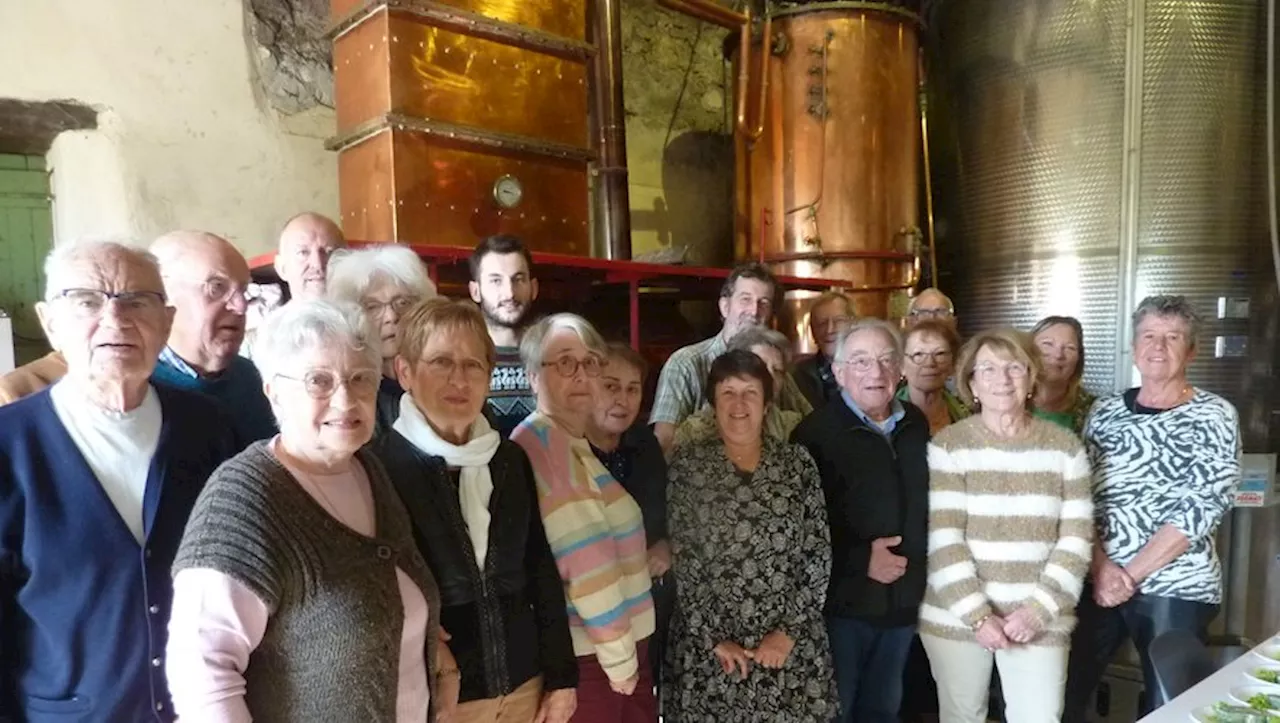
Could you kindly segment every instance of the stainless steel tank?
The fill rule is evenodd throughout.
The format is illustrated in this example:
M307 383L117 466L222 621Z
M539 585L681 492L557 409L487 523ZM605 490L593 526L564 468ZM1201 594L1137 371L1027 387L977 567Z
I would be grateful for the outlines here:
M1208 321L1198 359L1192 368L1192 382L1230 398L1246 413L1253 390L1247 359L1271 353L1259 323L1274 296L1268 237L1264 149L1266 29L1264 4L1244 0L1188 3L1182 0L948 0L937 5L932 21L938 41L931 51L931 105L938 213L948 233L940 243L955 274L950 284L965 331L1009 323L1026 328L1046 314L1076 314L1084 324L1087 344L1086 385L1105 393L1132 383L1128 315L1138 300L1154 292L1187 294ZM1218 318L1220 298L1227 316L1241 314L1233 299L1250 300L1248 318ZM1269 420L1254 419L1254 436Z
M1270 243L1267 127L1272 43L1267 38L1272 3L1249 0L942 0L929 17L935 43L929 48L930 121L942 267L954 271L943 287L953 293L964 332L1008 323L1025 328L1047 314L1073 314L1084 322L1087 386L1105 394L1134 384L1129 314L1141 298L1155 293L1186 294L1206 320L1189 380L1230 400L1239 409L1246 452L1273 452L1277 438L1277 390L1271 378L1276 359L1277 284ZM1234 511L1222 536L1229 588L1222 621L1230 633L1270 634L1280 623L1280 515L1273 509Z

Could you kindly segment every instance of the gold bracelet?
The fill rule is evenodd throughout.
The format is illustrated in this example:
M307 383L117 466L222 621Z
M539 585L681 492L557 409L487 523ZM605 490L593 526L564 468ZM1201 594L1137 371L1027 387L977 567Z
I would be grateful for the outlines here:
M980 619L972 628L972 631L976 634L983 626L986 622L992 618L992 614L988 614Z
M437 678L441 678L457 676L460 677L460 670L456 667L445 669L443 668L436 671L435 676Z

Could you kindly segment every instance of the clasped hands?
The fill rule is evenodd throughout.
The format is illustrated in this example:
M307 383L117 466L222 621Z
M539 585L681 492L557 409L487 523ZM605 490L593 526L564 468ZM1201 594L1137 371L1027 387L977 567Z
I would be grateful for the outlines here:
M1025 604L1003 618L994 614L985 618L975 630L976 641L988 651L1006 649L1016 644L1026 644L1031 642L1043 632L1044 624L1029 604Z
M1093 596L1096 603L1100 606L1106 608L1114 608L1126 602L1137 592L1138 586L1136 581L1125 569L1108 559L1096 564L1093 573L1094 591Z
M774 631L765 636L757 648L751 650L745 649L736 642L728 641L721 642L712 649L726 675L731 675L738 670L740 681L749 675L750 666L753 661L768 669L780 669L785 665L794 647L794 641L782 631Z

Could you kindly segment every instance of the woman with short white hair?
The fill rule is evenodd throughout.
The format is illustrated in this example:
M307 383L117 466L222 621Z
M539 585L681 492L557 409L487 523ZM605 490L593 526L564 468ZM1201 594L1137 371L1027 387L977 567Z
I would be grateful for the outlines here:
M520 354L537 398L537 410L518 425L510 438L526 450L539 492L539 503L549 544L557 560L570 611L570 629L579 666L577 711L571 720L582 723L614 723L658 719L646 643L656 629L641 508L594 454L585 435L594 407L593 379L599 377L608 352L603 339L587 321L573 314L563 313L546 317L528 329L521 340Z
M290 722L377 720L404 723L430 720L430 708L449 709L451 701L433 699L440 605L436 584L416 546L409 517L378 459L362 449L372 436L381 357L378 346L359 307L322 301L295 301L268 317L257 362L281 432L274 438L255 443L214 471L197 501L174 562L174 594L166 661L176 714L190 720L264 720ZM442 645L439 658L452 661Z
M356 304L363 309L370 325L378 333L382 375L376 402L376 435L390 428L399 415L401 399L405 391L396 378L394 360L399 348L399 321L418 301L437 296L437 289L420 257L409 247L396 244L380 244L356 249L335 251L330 258L327 271L327 299Z

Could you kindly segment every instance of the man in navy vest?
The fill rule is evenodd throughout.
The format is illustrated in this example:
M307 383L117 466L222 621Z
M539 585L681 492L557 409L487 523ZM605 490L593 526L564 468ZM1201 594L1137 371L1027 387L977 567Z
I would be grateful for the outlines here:
M67 376L47 389L0 409L0 721L19 723L63 721L172 721L173 715L163 670L171 593L170 566L193 503L212 470L235 452L228 418L210 398L149 381L173 320L155 259L143 251L108 241L56 247L46 262L47 293L36 309L49 340L67 358Z
M184 230L163 235L149 248L159 262L165 292L175 311L172 328L154 373L154 379L174 387L205 393L217 399L232 417L240 446L276 435L277 425L263 390L263 381L253 362L238 355L244 339L248 302L246 290L250 280L250 270L242 254L227 240L208 232Z

